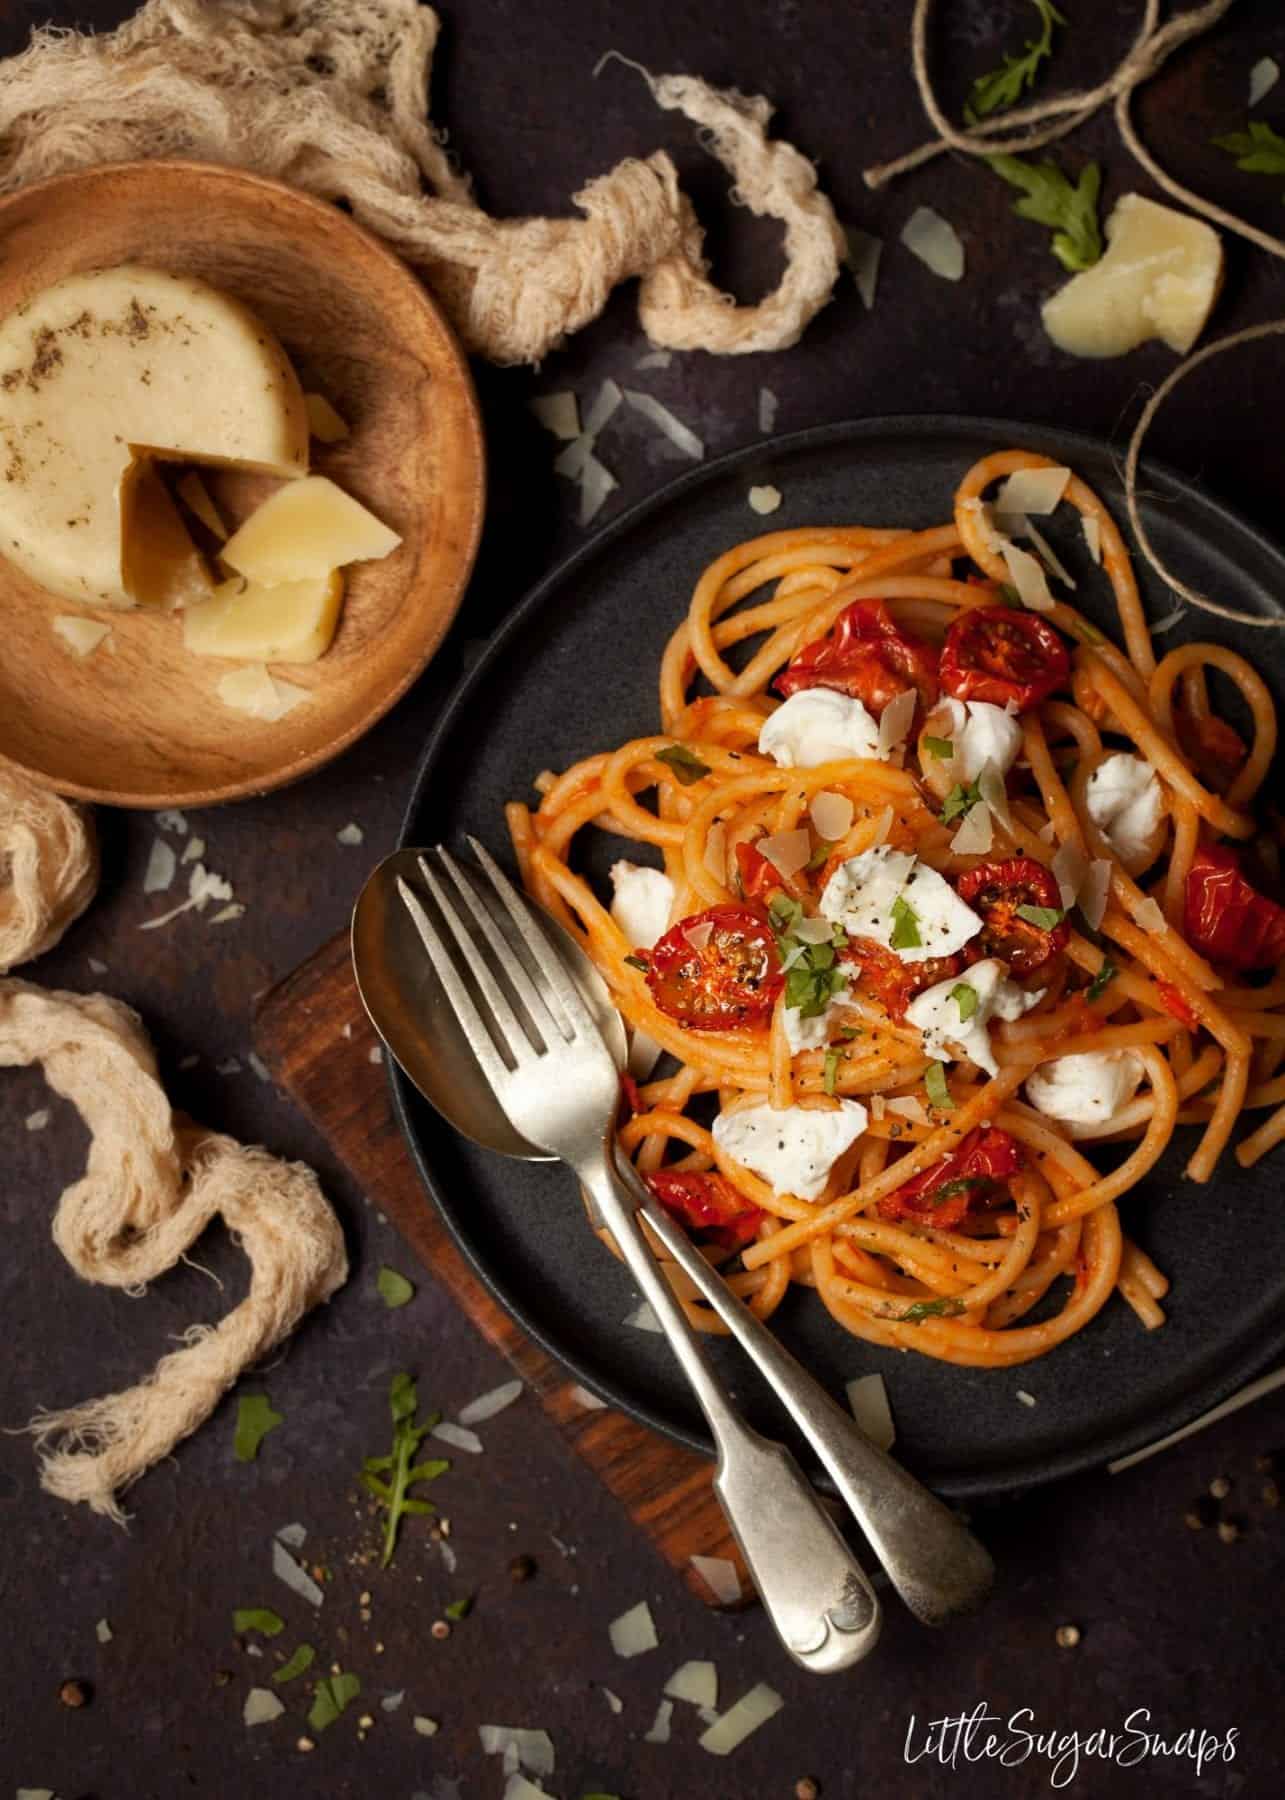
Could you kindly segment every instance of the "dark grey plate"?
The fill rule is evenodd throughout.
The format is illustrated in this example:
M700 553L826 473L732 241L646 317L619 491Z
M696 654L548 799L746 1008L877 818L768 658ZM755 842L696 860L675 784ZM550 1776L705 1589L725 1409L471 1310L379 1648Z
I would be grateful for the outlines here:
M1104 443L1075 434L987 421L915 418L827 427L756 446L695 470L603 531L524 599L462 684L431 738L407 816L403 842L419 845L471 834L505 847L504 802L530 796L532 775L655 729L657 662L700 570L723 549L765 527L846 520L913 527L945 520L960 473L985 452L1019 443L1071 464L1120 509L1115 457ZM1081 1334L1045 1358L1012 1370L981 1371L871 1348L845 1334L807 1293L792 1294L775 1317L783 1339L837 1395L852 1376L880 1369L888 1385L898 1426L898 1454L943 1493L961 1497L1003 1492L1099 1464L1181 1425L1255 1374L1285 1348L1285 1225L1278 1164L1244 1173L1228 1157L1213 1184L1201 1190L1181 1177L1193 1132L1181 1131L1172 1152L1124 1205L1125 1226L1173 1280L1166 1327L1148 1335L1118 1298ZM559 1167L503 1161L459 1139L399 1076L393 1079L398 1115L427 1188L478 1274L530 1334L609 1400L684 1443L709 1452L701 1421L660 1338L621 1326L636 1299L626 1272L589 1235L572 1178ZM1200 586L1248 610L1274 613L1285 588L1285 557L1251 528L1183 480L1148 469L1146 518L1161 554ZM1249 651L1279 694L1285 693L1285 650L1278 632L1185 620L1164 644L1204 635ZM736 1350L715 1339L712 1352L755 1423L779 1435L781 1415ZM768 522L747 509L749 485L774 482L785 501ZM1104 580L1082 582L1079 602L1110 626ZM600 840L586 866L599 876L622 847ZM1164 589L1143 576L1152 618L1172 610ZM1056 537L1068 560L1090 573L1075 532Z

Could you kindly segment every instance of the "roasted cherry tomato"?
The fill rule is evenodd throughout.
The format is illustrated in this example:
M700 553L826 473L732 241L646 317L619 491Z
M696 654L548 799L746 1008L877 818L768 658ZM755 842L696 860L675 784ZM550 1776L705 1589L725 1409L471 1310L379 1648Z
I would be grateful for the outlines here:
M773 686L784 698L809 688L826 687L860 700L874 717L878 717L891 700L912 687L918 690L925 712L935 704L938 696L937 655L927 643L899 629L883 601L858 601L840 613L829 635L803 647L776 680Z
M948 1230L958 1226L989 1181L1006 1181L1024 1166L1023 1149L1010 1134L996 1127L982 1126L968 1133L948 1157L879 1201L876 1208L882 1217L893 1222L906 1221Z
M1199 1024L1198 1018L1178 988L1169 982L1158 980L1156 984L1166 1011L1190 1030L1196 1029Z
M1249 751L1239 733L1227 722L1210 713L1194 717L1183 705L1174 708L1174 727L1180 744L1206 783L1220 792L1228 787L1245 762Z
M1067 648L1054 628L1036 615L1002 607L977 607L960 614L948 629L940 663L940 681L944 692L960 700L981 701L1003 706L1011 701L1022 711L1032 708L1069 682L1070 666Z
M1186 881L1184 931L1188 942L1200 952L1228 969L1247 970L1273 967L1285 957L1285 908L1258 892L1242 874L1237 852L1223 845L1202 845L1196 851Z
M1019 915L1019 909L1030 907L1062 912L1059 887L1050 870L1033 858L1017 857L1004 860L983 862L961 876L955 884L960 898L983 917L983 930L966 948L973 960L994 956L1006 962L1015 975L1022 976L1035 972L1066 947L1070 930L1065 920L1047 928Z
M774 935L763 914L747 906L723 905L679 921L657 943L650 953L647 979L656 1006L686 1027L707 1030L723 1030L764 1024L785 981Z
M765 900L783 887L782 877L777 869L751 843L736 843L735 854L744 899L751 901Z
M895 1021L901 1022L910 1003L920 992L958 974L963 966L963 959L955 955L909 963L876 941L859 937L850 939L840 955L841 962L859 965L858 985L880 1002Z
M755 1237L763 1212L743 1195L728 1178L716 1171L708 1172L661 1170L644 1176L645 1183L665 1208L690 1230L729 1250L741 1248Z

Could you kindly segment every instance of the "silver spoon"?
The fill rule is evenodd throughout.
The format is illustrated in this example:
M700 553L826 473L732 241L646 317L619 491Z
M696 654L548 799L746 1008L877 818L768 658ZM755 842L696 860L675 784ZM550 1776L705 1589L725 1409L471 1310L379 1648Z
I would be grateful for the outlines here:
M731 1290L639 1180L627 1158L617 1156L617 1170L653 1231L742 1344L825 1466L908 1607L922 1622L937 1625L980 1604L993 1584L994 1566L987 1552L953 1513L900 1465L870 1443L852 1420ZM482 1147L533 1160L548 1160L548 1154L517 1135L486 1083L397 891L398 878L418 878L418 852L401 850L381 864L367 883L354 911L352 941L359 992L376 1027L411 1080L448 1121ZM625 1031L598 971L573 940L541 914L541 921L566 961L620 1067L625 1061Z

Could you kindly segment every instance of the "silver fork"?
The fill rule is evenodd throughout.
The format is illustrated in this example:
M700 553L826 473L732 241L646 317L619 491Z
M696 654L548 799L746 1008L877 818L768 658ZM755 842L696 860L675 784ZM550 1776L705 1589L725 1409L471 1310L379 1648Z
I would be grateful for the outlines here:
M743 1422L713 1371L641 1228L614 1159L614 1123L619 1097L618 1069L574 981L527 906L481 845L469 840L505 918L526 950L520 956L496 915L445 848L419 858L420 873L442 924L436 924L420 895L400 876L397 887L475 1056L516 1130L569 1165L583 1183L656 1317L706 1417L719 1456L714 1486L768 1615L792 1658L814 1672L834 1672L868 1655L880 1635L881 1609L871 1584L788 1450L756 1434Z

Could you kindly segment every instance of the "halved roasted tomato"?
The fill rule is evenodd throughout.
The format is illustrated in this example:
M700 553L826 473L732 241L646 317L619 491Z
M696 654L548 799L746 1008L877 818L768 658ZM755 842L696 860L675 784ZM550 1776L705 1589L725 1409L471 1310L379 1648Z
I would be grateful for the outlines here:
M691 1231L729 1250L741 1248L755 1237L763 1212L743 1195L727 1177L716 1171L659 1170L644 1176L645 1183L665 1208Z
M841 611L828 635L801 648L773 685L784 698L809 688L826 687L860 700L874 717L878 717L891 700L912 687L918 690L925 712L936 703L938 688L936 651L924 641L899 629L883 601L857 601Z
M687 1027L704 1030L724 1030L765 1024L784 982L780 956L772 929L761 913L749 906L721 905L677 922L649 952L647 980L657 1008Z
M956 886L960 898L983 917L983 931L969 943L968 950L973 959L994 957L1006 962L1016 976L1034 973L1066 948L1070 930L1064 918L1058 884L1050 870L1033 858L1020 857L984 862L959 877Z

